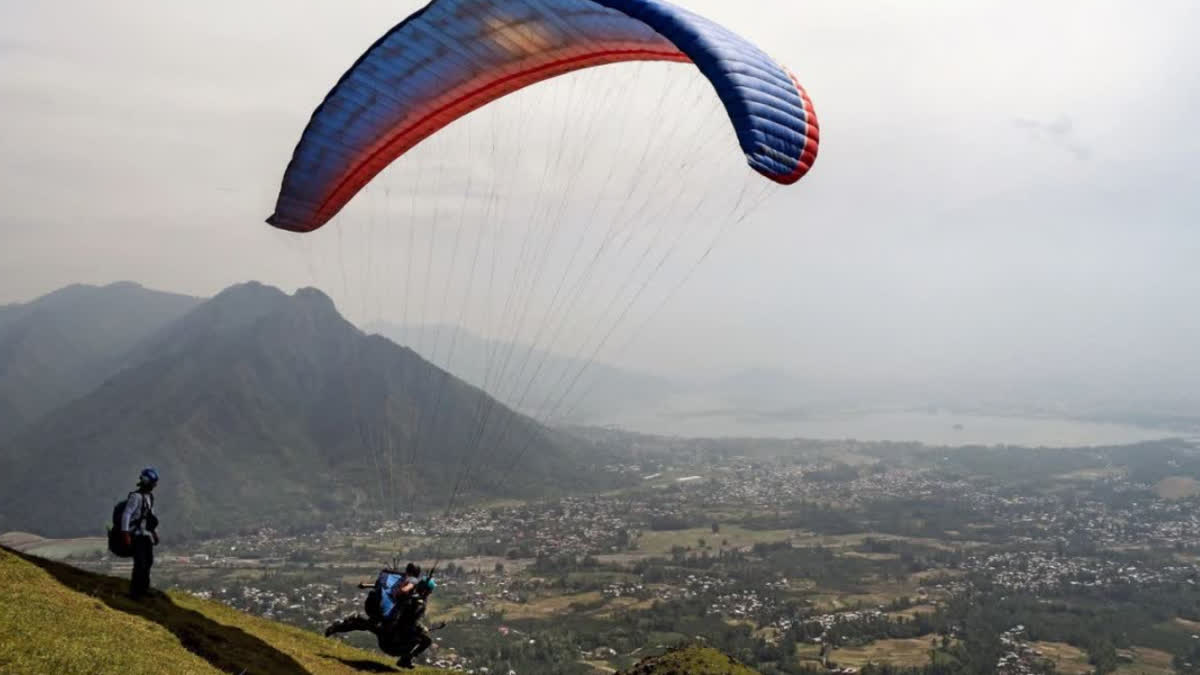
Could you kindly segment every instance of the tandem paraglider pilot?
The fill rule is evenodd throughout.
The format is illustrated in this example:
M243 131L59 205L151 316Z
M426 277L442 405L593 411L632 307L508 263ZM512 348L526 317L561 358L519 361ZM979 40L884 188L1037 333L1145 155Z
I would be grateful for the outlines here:
M382 571L374 584L361 584L360 588L372 588L365 605L366 614L351 615L329 626L325 631L325 637L353 631L365 631L375 634L380 650L389 655L400 657L397 663L401 668L410 669L414 667L414 661L432 645L431 629L423 624L428 599L437 586L432 576L419 580L420 568L410 564L404 573L386 569ZM441 623L432 630L443 628L446 623Z
M136 490L128 494L125 500L115 506L113 512L113 524L109 532L109 550L119 557L133 557L132 575L129 596L138 599L152 594L150 587L150 573L154 558L153 547L159 543L159 537L157 533L158 519L154 512L154 501L153 492L159 480L159 475L156 469L148 467L141 471Z

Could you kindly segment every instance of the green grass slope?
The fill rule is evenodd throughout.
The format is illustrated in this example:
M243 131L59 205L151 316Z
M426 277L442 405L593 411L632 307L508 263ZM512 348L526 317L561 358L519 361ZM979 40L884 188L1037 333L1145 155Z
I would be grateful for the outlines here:
M759 675L758 672L742 664L731 657L714 648L695 646L684 646L669 651L662 655L645 659L629 670L623 672L619 675Z
M242 613L221 604L174 592L138 603L127 599L128 580L90 573L59 563L0 548L0 673L88 673L157 674L228 673L261 674L421 672L440 672L429 669L399 671L385 655L356 649L317 634Z

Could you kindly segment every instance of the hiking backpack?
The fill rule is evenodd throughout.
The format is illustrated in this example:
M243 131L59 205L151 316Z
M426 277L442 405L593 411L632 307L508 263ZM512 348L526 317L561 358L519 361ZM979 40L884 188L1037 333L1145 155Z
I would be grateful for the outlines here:
M127 547L121 534L121 527L124 512L127 506L128 500L134 493L130 492L125 499L117 503L113 508L111 525L108 526L108 549L115 556L125 558L132 557L133 553L132 547ZM147 528L153 531L157 526L157 519L152 512L146 513L147 509L144 504L142 508ZM153 501L151 497L150 508L153 509Z

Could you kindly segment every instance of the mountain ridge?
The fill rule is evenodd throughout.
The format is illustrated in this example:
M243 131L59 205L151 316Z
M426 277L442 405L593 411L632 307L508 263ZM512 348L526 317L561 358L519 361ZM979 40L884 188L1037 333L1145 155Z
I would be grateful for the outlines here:
M59 289L28 302L0 306L0 439L13 435L26 425L71 400L89 392L119 369L121 357L141 339L182 315L202 301L198 298L148 289L132 282L118 282L102 286L75 284Z
M452 486L469 466L478 480L464 482L464 498L483 495L528 496L551 486L564 490L580 488L593 480L579 464L586 459L571 440L505 408L474 387L434 367L411 350L362 332L339 315L331 299L313 288L290 294L256 283L234 285L163 328L127 357L124 367L93 392L54 411L7 442L0 454L0 531L29 529L55 536L95 535L110 505L128 489L141 466L151 463L163 474L161 509L165 526L178 536L203 536L266 524L311 527L325 522L394 516L401 510L446 504ZM527 460L520 472L507 465L523 454ZM57 511L53 522L45 523L46 503Z

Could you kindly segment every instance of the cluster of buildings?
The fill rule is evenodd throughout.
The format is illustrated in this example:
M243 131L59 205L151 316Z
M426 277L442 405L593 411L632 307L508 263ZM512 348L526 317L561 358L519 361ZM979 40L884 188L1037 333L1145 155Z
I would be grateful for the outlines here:
M608 598L633 597L644 597L651 591L645 584L636 582L627 582L625 583L612 583L605 586L601 591L604 596Z
M720 615L738 619L755 618L771 612L775 609L774 604L766 600L753 590L745 590L737 592L718 594L708 608L708 613Z
M999 640L1007 651L998 659L995 670L998 675L1029 675L1040 672L1045 672L1046 661L1041 651L1034 649L1029 643L1024 640L1025 626L1018 625L1001 634Z
M1135 562L1082 557L1069 557L1041 551L1016 551L994 553L967 559L962 566L964 570L983 573L996 586L1014 591L1037 592L1060 591L1067 587L1102 588L1122 585L1135 586L1175 582L1195 584L1200 576L1200 567L1188 564L1170 564L1151 567Z
M223 586L193 593L201 597L217 600L239 609L272 619L319 629L349 614L362 610L364 593L353 592L330 584L318 583L307 584L293 588L267 588L265 584L250 581L240 586Z
M1086 541L1095 547L1116 548L1132 546L1183 549L1200 549L1200 516L1197 499L1165 500L1148 497L1150 486L1125 482L1118 478L1109 478L1099 482L1114 495L1106 501L1055 494L1005 494L996 489L977 490L965 495L968 506L974 511L1003 523L1006 530L1016 541L1042 541L1056 539L1067 541Z
M813 624L819 624L823 631L822 635L812 637L812 642L821 643L825 641L825 636L829 630L838 625L852 623L868 623L885 619L886 615L881 610L851 610L840 612L806 616L785 616L777 618L772 622L772 626L782 632L786 632L796 625Z

